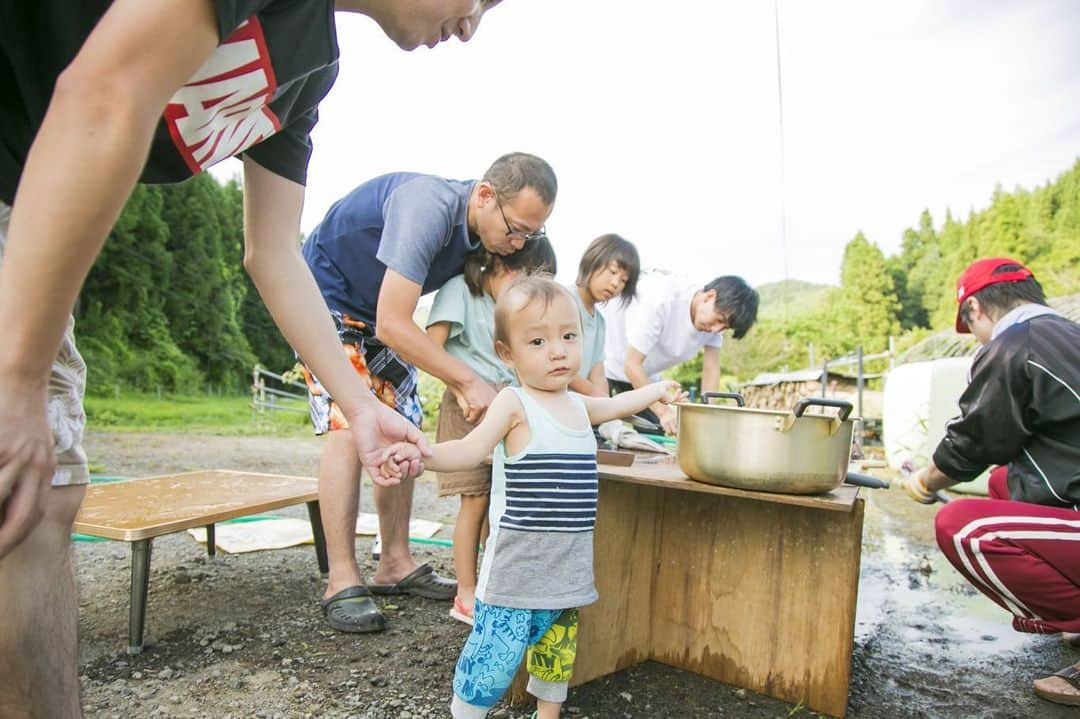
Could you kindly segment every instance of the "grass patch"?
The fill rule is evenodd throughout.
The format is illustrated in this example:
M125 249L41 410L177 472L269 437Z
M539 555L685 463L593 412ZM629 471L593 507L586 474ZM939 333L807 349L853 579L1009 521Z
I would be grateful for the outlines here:
M87 396L85 402L89 429L93 431L136 432L165 431L175 433L190 433L232 435L309 436L312 432L306 411L307 401L282 399L281 406L302 410L304 412L278 411L254 412L250 406L250 396L179 396L127 393L115 397L101 397Z

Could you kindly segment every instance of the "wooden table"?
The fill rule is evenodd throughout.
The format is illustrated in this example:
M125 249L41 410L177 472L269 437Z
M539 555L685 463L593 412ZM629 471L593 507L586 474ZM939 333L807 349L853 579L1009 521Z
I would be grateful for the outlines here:
M654 660L838 717L845 715L849 688L864 505L856 487L843 486L824 496L800 496L741 491L688 480L675 463L641 464L624 467L601 465L594 564L600 600L580 612L579 646L572 684L577 685L647 660Z
M74 525L74 532L131 543L131 575L128 653L136 654L142 651L152 541L155 537L202 526L207 528L207 550L210 557L215 555L214 523L229 519L256 514L306 502L313 531L316 555L320 571L325 574L328 570L324 535L319 510L317 480L309 478L219 470L212 470L154 477L122 482L90 485Z

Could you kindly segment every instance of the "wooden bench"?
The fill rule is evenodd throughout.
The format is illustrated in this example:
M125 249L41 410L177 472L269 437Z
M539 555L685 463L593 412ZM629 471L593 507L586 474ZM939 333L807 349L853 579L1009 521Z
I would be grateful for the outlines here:
M215 523L299 504L306 503L313 532L317 560L321 573L328 573L325 542L319 510L317 481L311 478L219 470L212 470L154 477L114 483L90 485L74 525L74 531L83 534L131 543L131 575L128 653L136 654L142 651L152 541L156 537L198 527L207 527L207 554L215 555Z

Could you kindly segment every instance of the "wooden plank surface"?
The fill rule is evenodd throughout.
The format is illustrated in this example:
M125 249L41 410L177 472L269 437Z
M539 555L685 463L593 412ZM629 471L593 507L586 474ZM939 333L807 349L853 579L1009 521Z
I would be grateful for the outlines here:
M595 678L620 670L649 659L651 651L655 567L661 539L658 513L654 511L662 490L653 487L615 482L601 482L594 540L594 572L600 596L598 601L580 611L579 646L587 650L578 654L571 684L575 686Z
M636 456L633 452L615 450L597 449L597 464L604 464L622 466L628 466L634 463Z
M89 486L74 526L74 532L124 541L145 539L242 516L251 515L318 499L317 480L311 478L220 470L211 470L178 474Z
M594 574L600 597L597 603L581 608L578 636L578 651L570 684L575 686L650 659L652 636L653 587L656 555L660 540L656 502L662 490L653 487L615 482L600 482L596 527L594 538ZM510 705L520 706L532 701L525 689L528 677L523 663L516 674L509 693Z
M641 456L631 466L625 467L602 465L598 467L599 478L655 486L667 489L720 495L755 500L766 503L784 504L851 513L855 504L859 488L849 485L842 485L829 493L821 495L796 495L750 491L699 482L689 479L671 457L668 461L644 463Z
M655 660L842 718L848 700L864 500L857 500L851 513L823 512L810 508L717 495L707 496L685 492L665 492L659 510L661 543L656 574L651 655Z

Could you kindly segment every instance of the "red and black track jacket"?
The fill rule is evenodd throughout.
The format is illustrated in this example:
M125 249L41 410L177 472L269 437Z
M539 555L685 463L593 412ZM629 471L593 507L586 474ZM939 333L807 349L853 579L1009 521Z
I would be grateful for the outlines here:
M958 402L963 415L948 425L946 434L934 453L934 464L953 480L970 481L990 465L1007 465L1010 499L1049 506L1080 508L1080 325L1056 314L1039 315L1009 327L979 351L972 365L970 383Z

